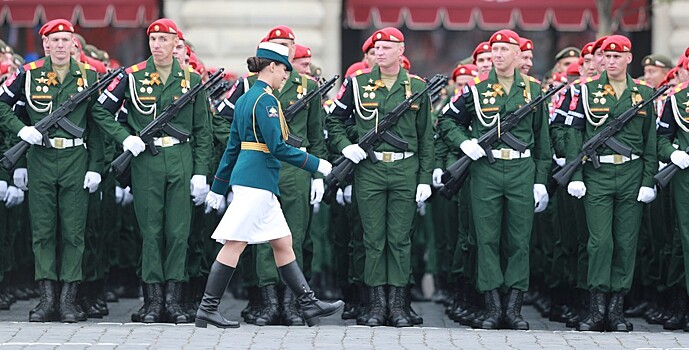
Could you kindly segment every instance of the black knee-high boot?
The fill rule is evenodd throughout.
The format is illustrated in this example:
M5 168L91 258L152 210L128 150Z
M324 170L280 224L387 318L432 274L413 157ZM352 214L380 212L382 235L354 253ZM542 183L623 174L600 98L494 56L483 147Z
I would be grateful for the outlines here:
M223 315L219 312L218 307L224 293L233 275L235 268L222 264L216 260L211 267L207 282L205 291L195 317L195 326L205 328L210 324L219 328L239 328L239 322L225 319Z

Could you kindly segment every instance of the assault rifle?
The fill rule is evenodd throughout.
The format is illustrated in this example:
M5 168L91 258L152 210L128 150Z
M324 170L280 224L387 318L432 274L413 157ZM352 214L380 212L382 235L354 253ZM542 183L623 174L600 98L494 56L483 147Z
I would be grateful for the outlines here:
M139 136L147 146L152 155L156 156L159 152L154 143L154 138L159 136L163 132L183 142L188 141L189 135L170 124L170 121L177 116L181 109L188 103L194 100L197 94L218 82L223 76L224 68L219 68L206 82L199 84L180 96L177 100L166 106L158 116L139 132ZM133 157L131 152L127 150L117 157L110 165L119 179L125 179L129 171L130 162Z
M284 112L285 121L286 120L288 124L295 116L299 112L306 107L308 103L316 97L324 96L334 85L339 76L340 75L335 75L334 77L320 85L318 89L310 91L300 99L290 106ZM290 133L285 143L297 148L301 147L304 140Z
M207 93L209 100L214 101L220 98L220 96L231 88L232 85L227 81L221 81L209 88Z
M632 154L632 150L618 141L614 137L626 124L634 118L639 111L659 97L670 87L667 84L657 88L651 97L634 105L619 116L606 125L604 129L582 145L582 150L574 160L564 165L553 177L559 185L564 186L568 184L576 169L587 160L592 162L594 168L599 168L600 164L598 156L598 149L605 145L617 153L627 157L631 158Z
M120 68L105 75L96 83L71 96L54 111L36 123L35 127L43 136L43 145L48 148L52 147L48 135L51 128L58 126L76 138L82 138L84 130L71 122L68 118L69 114L81 103L87 99L93 94L105 87L120 74L124 72L124 68ZM0 162L5 170L10 170L14 168L19 160L29 148L30 144L22 140L5 152Z
M415 93L404 100L385 116L376 127L367 132L364 136L359 139L358 144L368 154L368 158L374 163L379 162L374 153L374 148L382 142L386 142L401 150L406 150L408 146L407 142L392 134L390 130L411 106L415 102L420 98L440 86L444 86L447 82L447 76L437 74L429 81L424 89ZM335 196L338 188L343 187L350 181L353 175L354 163L342 155L333 164L333 168L330 174L325 178L325 193L323 199L326 203L330 203Z
M478 140L478 145L482 147L485 151L487 159L491 163L495 162L492 152L492 145L500 140L513 149L521 153L525 152L527 148L526 144L514 137L510 131L526 116L568 84L561 84L557 86L551 86L547 91L525 105L510 114L501 121L500 125L483 134ZM454 194L458 192L468 176L469 165L474 161L469 156L463 155L462 157L449 166L442 176L442 181L444 185L440 190L440 194L447 198L451 198Z

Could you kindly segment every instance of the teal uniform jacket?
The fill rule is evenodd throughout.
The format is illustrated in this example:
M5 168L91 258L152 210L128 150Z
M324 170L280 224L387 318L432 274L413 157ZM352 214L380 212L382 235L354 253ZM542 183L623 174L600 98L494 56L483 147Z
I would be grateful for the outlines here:
M258 80L246 93L237 100L228 143L215 176L211 189L213 192L224 195L227 191L229 185L238 185L267 190L279 197L278 180L282 161L303 169L312 173L316 172L320 161L317 157L285 144L286 126L279 102L272 94L272 90L265 82ZM264 151L247 148L247 143L263 145L267 147Z

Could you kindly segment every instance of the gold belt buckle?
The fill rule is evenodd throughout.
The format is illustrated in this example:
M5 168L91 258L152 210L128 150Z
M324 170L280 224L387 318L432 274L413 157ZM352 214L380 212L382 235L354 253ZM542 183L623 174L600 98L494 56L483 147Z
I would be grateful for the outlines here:
M172 141L171 137L167 136L163 137L162 138L162 147L167 147L172 146Z
M619 164L623 164L624 162L624 156L619 154L614 154L613 157L613 164L617 165Z
M394 161L393 156L394 153L392 152L382 152L383 156L382 159L383 157L382 161L386 163L389 163Z
M64 148L65 139L63 138L55 138L53 147L57 149L64 149L65 147Z
M501 149L501 154L500 158L503 160L511 160L511 150L509 149Z

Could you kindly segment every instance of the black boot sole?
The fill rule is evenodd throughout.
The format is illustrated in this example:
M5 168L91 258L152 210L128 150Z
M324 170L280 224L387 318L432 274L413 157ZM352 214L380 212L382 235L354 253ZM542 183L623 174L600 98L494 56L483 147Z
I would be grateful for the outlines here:
M344 303L341 303L339 306L330 311L326 313L320 314L309 319L305 319L306 324L310 327L317 325L320 323L320 318L325 317L327 317L339 312L344 308Z

